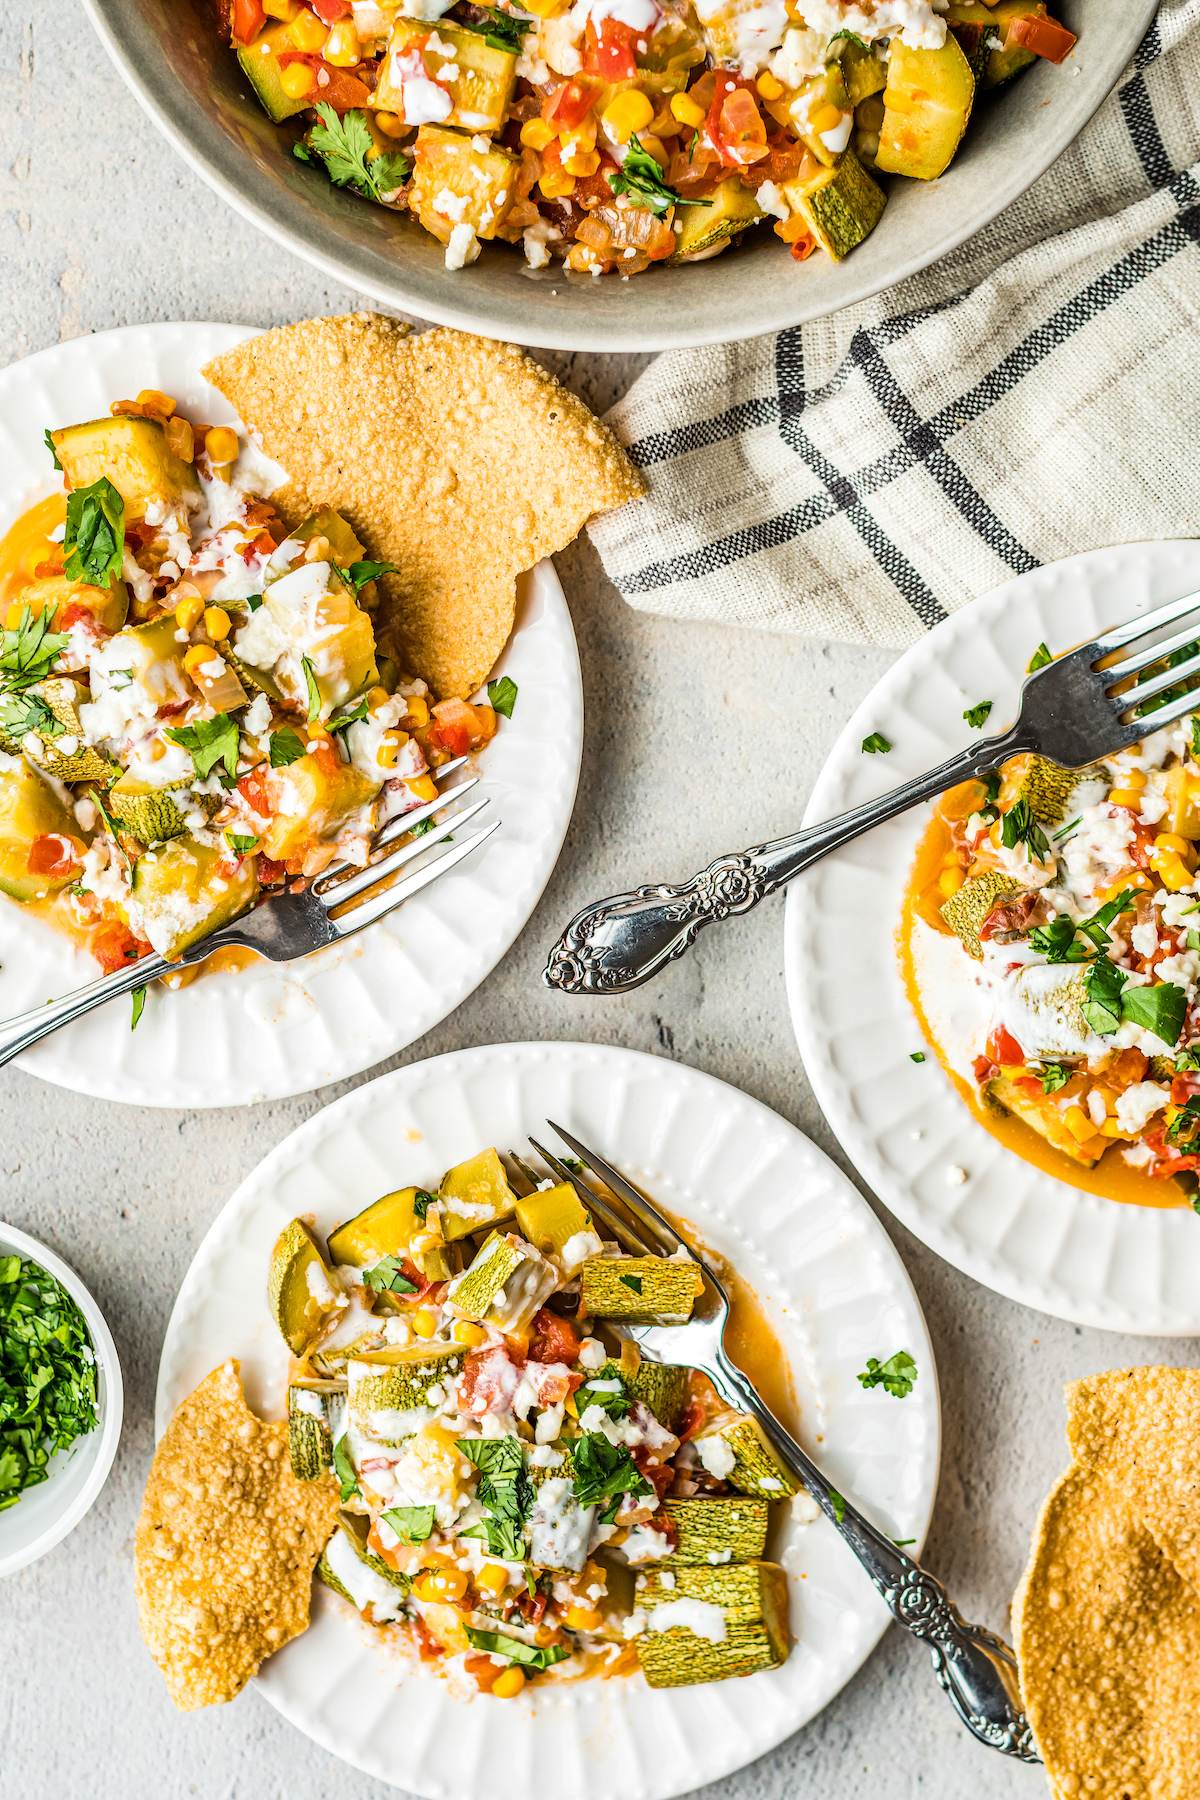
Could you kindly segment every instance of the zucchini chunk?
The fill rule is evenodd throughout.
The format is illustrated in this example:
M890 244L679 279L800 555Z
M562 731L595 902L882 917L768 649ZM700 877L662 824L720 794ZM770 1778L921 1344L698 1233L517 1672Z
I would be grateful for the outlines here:
M318 92L294 98L286 94L282 84L282 66L278 60L279 52L295 48L288 25L281 23L267 26L250 45L236 47L237 58L257 99L272 122L278 124L309 107L320 97Z
M758 222L765 216L754 195L735 175L722 181L709 197L711 206L685 205L678 210L684 228L678 236L674 253L667 260L668 266L711 254L749 226Z
M638 1581L638 1602L649 1614L649 1627L635 1641L641 1666L651 1687L674 1687L741 1676L782 1664L788 1655L787 1580L782 1568L768 1562L749 1562L716 1568L683 1566L669 1570L651 1569ZM664 1611L663 1628L655 1629L655 1614Z
M503 1333L521 1332L560 1282L559 1271L519 1236L491 1232L467 1270L450 1282L445 1299L458 1315L495 1325Z
M544 1254L553 1254L560 1260L567 1275L571 1277L588 1257L599 1253L601 1242L594 1230L592 1221L570 1183L561 1183L549 1189L533 1193L517 1201L515 1210L517 1222L523 1236Z
M1200 778L1188 775L1186 763L1180 762L1166 772L1165 791L1168 802L1168 813L1159 825L1159 830L1195 841L1200 839Z
M268 1273L268 1302L271 1313L288 1347L296 1357L302 1357L330 1317L345 1306L345 1297L337 1286L310 1230L301 1219L293 1219L279 1236L272 1250Z
M625 1395L642 1403L666 1430L673 1433L683 1411L689 1370L685 1367L661 1364L643 1360L632 1375L627 1374L618 1363L610 1360L597 1371L587 1372L582 1395L590 1383L619 1381Z
M303 1378L290 1382L288 1389L288 1449L292 1473L299 1480L307 1482L316 1480L333 1467L334 1440L341 1435L337 1417L343 1410L345 1387L339 1382Z
M954 0L944 16L949 29L954 36L967 59L978 87L982 84L993 52L988 41L998 37L995 14L991 8L974 0Z
M834 167L823 169L814 179L786 184L781 190L792 209L803 216L820 245L834 261L840 261L863 241L877 225L886 204L886 195L865 170L852 150L847 149Z
M603 1318L618 1318L641 1322L685 1323L690 1317L697 1297L703 1290L702 1278L694 1262L652 1257L595 1258L585 1263L581 1271L581 1306L584 1312Z
M738 1492L771 1500L790 1498L800 1491L800 1484L779 1458L755 1419L747 1414L733 1420L710 1433L701 1434L695 1441L704 1467L718 1478L727 1480Z
M1017 1117L1039 1134L1054 1148L1085 1168L1093 1168L1099 1158L1089 1154L1066 1127L1061 1114L1051 1103L1049 1096L1042 1096L1026 1086L1002 1076L988 1083L983 1094L985 1103Z
M98 660L92 665L92 688L94 701L112 686L123 687L129 683L116 681L116 676L130 676L144 697L147 711L194 698L193 688L184 670L182 658L186 647L177 641L178 624L173 613L167 613L152 621L126 626L105 644Z
M186 496L194 505L200 497L200 484L194 467L173 455L167 446L164 428L157 420L125 415L94 420L49 433L70 488L75 489L90 485L106 476L121 494L126 510L126 522L142 519L152 505L174 512Z
M327 1586L347 1600L374 1624L381 1625L403 1616L403 1602L411 1589L411 1578L392 1568L383 1558L368 1550L369 1520L360 1515L343 1512L339 1515L338 1526L317 1563L317 1573Z
M1082 1009L1087 997L1083 968L1078 964L1029 964L1014 976L1013 989L1028 1018L1021 1023L1019 1041L1026 1056L1052 1060L1083 1055L1091 1031Z
M441 18L432 29L424 21L396 18L374 97L375 108L393 111L405 118L403 87L395 64L414 61L414 50L428 76L448 91L453 107L442 123L472 133L499 134L511 98L516 77L517 55L491 47L484 36Z
M983 948L979 933L980 927L997 902L1021 892L1022 888L1019 882L1001 871L993 870L967 880L939 909L951 931L958 936L966 952L976 960L982 960Z
M187 806L188 812L202 812L210 818L220 809L222 802L218 796L196 793L183 789L154 789L127 770L112 784L106 802L114 816L142 844L150 846L186 835L190 829L181 801Z
M909 49L899 37L892 38L888 66L888 83L884 91L885 115L875 164L883 171L931 181L941 175L953 160L970 118L976 82L966 57L953 35L949 34L940 49Z
M419 1344L362 1351L347 1364L349 1419L354 1428L365 1437L395 1445L416 1434L431 1422L447 1397L447 1386L464 1370L466 1353L461 1346Z
M78 843L85 838L71 811L62 803L48 781L22 758L17 766L0 772L0 891L14 900L28 903L58 892L77 878L75 869L57 878L30 871L29 861L34 842L46 836L71 837Z
M413 184L408 204L423 226L442 243L448 243L456 224L468 224L480 239L493 239L515 200L518 159L494 143L486 152L474 149L471 137L438 125L421 125L413 150ZM453 213L442 210L438 201L452 205Z
M53 779L67 783L89 781L105 786L119 770L109 759L84 742L77 708L89 698L88 689L70 678L51 677L28 690L28 694L41 700L52 714L57 730L35 728L22 732L19 738L0 725L0 747L12 755L24 754ZM20 706L21 696L12 696L7 709L10 718L21 717Z
M989 89L1006 83L1022 70L1037 60L1035 53L1022 45L1008 46L1007 41L1009 29L1014 20L1032 17L1045 18L1048 14L1044 0L996 0L991 8L995 21L995 35L1003 48L991 49L984 79L984 86Z
M449 1170L439 1184L438 1193L443 1238L449 1243L489 1226L495 1225L514 1217L519 1200L509 1185L505 1171L494 1148L490 1148Z
M168 961L177 960L187 949L237 917L254 903L260 891L254 859L245 858L231 870L221 849L203 844L191 837L176 837L160 849L148 851L136 862L131 888L131 914L137 911L141 932Z
M1003 813L1022 800L1026 801L1039 824L1048 829L1055 829L1063 824L1070 796L1081 781L1088 779L1090 771L1064 769L1042 757L1028 753L1010 759L1003 767L997 805Z
M330 506L321 505L296 528L288 534L291 539L306 542L317 536L324 536L330 544L335 563L341 568L347 568L366 557L366 550L350 525L340 513Z
M677 1530L676 1549L664 1560L674 1564L718 1565L733 1561L754 1561L764 1555L769 1519L769 1502L762 1496L740 1495L736 1497L708 1497L667 1499L661 1504Z
M875 55L873 46L865 45L853 36L846 36L836 41L836 48L848 101L853 108L872 95L883 90L887 82L887 60Z
M416 1209L420 1188L408 1187L382 1197L336 1230L328 1239L329 1254L334 1263L366 1269L388 1255L409 1254L428 1280L445 1280L451 1271L445 1250L437 1246L414 1253L410 1248L414 1238L427 1234L430 1228ZM402 1303L399 1297L382 1291L376 1298L376 1303L385 1302L389 1311Z

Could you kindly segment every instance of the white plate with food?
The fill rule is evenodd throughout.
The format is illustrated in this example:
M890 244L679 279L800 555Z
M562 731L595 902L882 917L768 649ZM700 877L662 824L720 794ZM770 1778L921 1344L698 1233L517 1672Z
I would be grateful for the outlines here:
M329 857L358 859L384 812L434 797L429 739L449 719L501 826L482 850L355 941L285 967L234 952L180 992L153 988L132 1031L129 1000L115 1000L24 1054L18 1065L75 1090L144 1105L232 1105L309 1090L378 1062L442 1020L496 965L532 912L562 845L577 785L582 723L581 674L569 612L547 552L568 541L590 509L588 472L601 473L611 440L589 413L517 352L444 333L425 336L419 368L396 322L363 315L260 334L220 323L137 326L78 339L38 354L0 375L0 584L10 628L0 666L7 841L0 859L0 1013L8 1017L61 995L152 945L170 955L285 875L312 875ZM524 433L529 458L501 495L488 458L510 465L512 432ZM75 482L70 515L47 432ZM253 441L239 425L228 392L253 419ZM216 356L223 393L200 372ZM142 395L118 418L109 407Z
M894 1248L853 1186L794 1128L732 1087L663 1059L589 1044L545 1043L475 1048L411 1065L348 1095L291 1135L240 1188L211 1228L182 1286L164 1343L157 1398L158 1453L139 1532L144 1623L181 1705L230 1696L177 1627L151 1548L163 1523L186 1547L189 1501L172 1493L170 1468L195 1459L187 1434L208 1405L244 1420L230 1358L239 1359L249 1405L267 1419L300 1418L317 1481L295 1484L297 1518L321 1482L334 1483L375 1562L365 1575L351 1542L336 1540L321 1566L391 1623L375 1625L318 1579L307 1629L307 1575L319 1547L309 1540L284 1646L258 1670L259 1690L301 1730L363 1771L423 1795L513 1800L548 1780L565 1781L585 1800L650 1800L716 1781L775 1746L813 1717L862 1664L888 1624L888 1612L835 1532L805 1496L770 1504L767 1487L734 1489L741 1463L713 1452L711 1436L737 1422L691 1408L697 1394L642 1390L647 1365L604 1367L620 1340L609 1333L638 1285L576 1230L570 1189L535 1193L507 1168L524 1201L508 1228L493 1152L524 1151L557 1118L691 1228L736 1289L730 1345L839 1486L896 1538L921 1545L932 1510L939 1462L938 1382L920 1306ZM540 1551L542 1611L516 1557L488 1535L500 1510L489 1497L432 1480L436 1440L447 1431L519 1450L500 1364L529 1357L512 1408L523 1418L531 1473L552 1481L565 1444L576 1481L594 1454L658 1472L665 1499L601 1498L576 1556ZM638 1668L640 1637L719 1664L735 1650L722 1632L626 1633L629 1610L653 1611L664 1595L634 1586L640 1554L683 1557L662 1518L680 1500L736 1517L715 1556L648 1581L680 1590L697 1622L719 1611L723 1580L760 1582L784 1597L791 1647L774 1624L747 1628L757 1647L744 1680L652 1687ZM570 1341L574 1292L564 1274L523 1290L540 1308L532 1324L497 1314L498 1299L439 1281L480 1261L493 1219L501 1242L530 1264L499 1292L506 1305L528 1274L583 1262L577 1279L595 1312ZM408 1419L412 1393L361 1387L413 1360L438 1359L439 1375ZM387 1287L382 1350L360 1348L381 1320L321 1315L347 1290L360 1300ZM298 1367L273 1320L267 1272L283 1233L272 1289L302 1362ZM223 1601L201 1595L182 1568L171 1581L219 1624ZM916 1378L867 1388L856 1378L883 1362ZM636 1562L620 1580L596 1582L594 1557ZM564 1376L572 1418L541 1384ZM601 1383L581 1411L575 1400L582 1380ZM463 1629L490 1628L484 1654ZM401 1594L387 1567L416 1583ZM272 1455L286 1461L282 1423ZM421 1667L413 1633L434 1659ZM413 1476L419 1449L428 1492ZM592 1294L599 1265L608 1299Z
M785 926L788 991L798 1043L820 1105L861 1175L915 1234L957 1267L1022 1304L1103 1329L1193 1336L1200 1328L1200 1236L1194 1211L1193 1094L1197 1069L1196 843L1200 822L1189 810L1197 772L1190 721L1154 735L1151 712L1144 746L1073 779L1026 759L992 795L982 782L892 821L820 863L790 889ZM806 820L826 819L938 765L985 727L993 732L1014 716L1027 666L1040 652L1053 655L1200 586L1200 548L1181 539L1098 550L1019 576L963 609L906 652L848 723L815 787Z

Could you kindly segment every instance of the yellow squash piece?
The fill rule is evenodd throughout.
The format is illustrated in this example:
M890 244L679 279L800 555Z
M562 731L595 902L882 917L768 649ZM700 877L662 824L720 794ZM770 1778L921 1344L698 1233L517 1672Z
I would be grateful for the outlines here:
M132 900L140 910L142 931L169 961L178 959L190 946L228 923L253 904L259 893L255 859L245 857L232 870L221 849L179 836L157 850L149 851L136 862L132 886Z
M976 83L965 54L950 33L940 49L909 49L898 36L891 39L887 85L884 91L885 115L875 165L882 171L928 180L939 177L952 161L970 119Z
M1001 812L1007 812L1020 800L1026 801L1036 820L1049 832L1063 825L1066 806L1075 787L1089 776L1090 771L1064 769L1045 758L1030 753L1011 758L1003 767L997 804Z
M447 1397L447 1386L465 1367L466 1352L461 1345L419 1344L402 1347L388 1347L360 1352L348 1364L350 1419L360 1434L391 1445L409 1439L431 1421Z
M322 504L294 530L289 532L290 538L304 542L321 535L329 542L335 563L342 568L349 568L353 563L365 559L365 549L350 525L341 514L331 507Z
M574 1189L569 1183L561 1183L549 1189L528 1195L518 1201L515 1209L517 1222L523 1236L544 1254L552 1253L562 1259L571 1245L570 1253L564 1260L571 1274L587 1256L596 1254L599 1243L590 1216L585 1210Z
M730 1557L735 1561L754 1560L763 1556L769 1521L769 1502L763 1497L738 1495L714 1497L667 1499L661 1504L677 1531L676 1547L666 1560L673 1564L692 1564L707 1566L723 1563Z
M472 134L499 134L515 85L517 56L488 45L485 36L441 18L432 30L426 22L401 17L396 20L375 93L374 106L405 116L402 85L393 79L394 58L411 64L414 51L423 61L425 72L447 90L454 104L444 123Z
M456 1313L463 1317L490 1323L503 1333L517 1333L525 1328L561 1279L556 1268L516 1234L491 1233L467 1270L450 1284L446 1299Z
M424 227L443 243L448 243L455 224L468 224L480 239L493 239L515 201L519 160L496 144L486 150L475 150L471 137L438 125L421 125L413 152L414 170L409 206ZM435 202L450 195L454 215L441 210Z
M91 485L103 476L113 483L125 502L126 522L141 520L152 505L173 512L185 497L197 500L201 489L194 467L173 455L168 448L163 427L158 421L132 416L101 418L51 432L50 436L70 487L75 489Z
M438 1192L443 1237L450 1242L514 1217L519 1199L509 1186L503 1166L495 1149L490 1148L449 1170L440 1182Z
M1054 1105L1050 1097L1038 1094L1032 1088L1001 1076L989 1082L983 1092L984 1103L993 1106L1022 1120L1056 1149L1084 1168L1093 1168L1108 1141L1099 1134L1081 1142L1065 1126L1062 1112Z
M738 1492L770 1500L789 1498L799 1491L800 1485L778 1456L753 1416L746 1414L722 1426L714 1433L701 1433L698 1443L707 1438L719 1438L725 1447L723 1476ZM723 1465L710 1450L706 1464L716 1469ZM733 1460L727 1460L731 1451Z
M413 1252L413 1241L429 1235L430 1227L427 1217L417 1211L418 1203L427 1206L435 1197L416 1187L408 1187L382 1197L335 1231L328 1240L329 1255L334 1262L362 1268L377 1262L383 1257L407 1252L429 1280L443 1280L449 1276L450 1269L445 1250L436 1244ZM375 1303L387 1305L394 1298L386 1292L380 1292Z
M55 780L67 783L90 781L104 788L117 772L117 765L84 741L77 708L89 699L88 689L70 678L51 677L21 695L6 697L0 694L0 747L11 754L24 754ZM24 701L39 700L48 708L53 720L16 735L12 721L28 720L31 715Z
M334 838L351 814L375 798L381 785L372 781L349 762L330 767L327 757L308 754L279 772L288 789L288 811L275 814L258 846L267 856L283 862L295 856L307 843Z
M793 209L801 214L821 246L834 261L841 260L867 237L877 224L886 204L886 195L865 171L852 150L847 149L834 166L824 169L813 179L786 184L781 190Z
M345 1297L336 1285L310 1230L301 1219L293 1219L280 1235L272 1251L268 1274L268 1301L271 1313L293 1355L302 1357L326 1322L345 1305Z
M736 175L722 181L708 198L710 206L688 205L678 208L677 218L682 221L683 230L677 237L676 248L668 263L678 264L710 253L719 246L725 246L730 239L765 217L753 193Z
M127 771L114 782L106 797L106 803L113 816L143 844L149 846L188 834L190 828L180 802L187 810L205 814L211 819L224 803L219 796L152 787Z
M47 780L22 759L16 767L0 772L0 891L16 901L29 902L55 894L77 877L77 868L55 879L29 870L29 855L35 840L45 836L73 837L79 843L85 838L72 813L64 806Z
M118 632L126 622L129 606L128 588L123 581L115 581L106 589L72 581L62 575L43 578L21 589L10 603L29 607L34 617L39 617L47 607L51 610L54 630L63 630L62 620L67 608L73 606L81 607L110 632Z

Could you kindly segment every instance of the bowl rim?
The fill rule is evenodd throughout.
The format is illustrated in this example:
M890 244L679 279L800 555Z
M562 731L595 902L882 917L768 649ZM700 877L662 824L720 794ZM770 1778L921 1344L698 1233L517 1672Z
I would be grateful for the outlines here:
M13 1574L43 1556L73 1530L95 1503L111 1470L122 1430L124 1398L123 1383L118 1354L110 1329L93 1295L73 1269L48 1246L0 1218L0 1252L16 1253L39 1264L55 1277L78 1304L87 1324L96 1358L104 1373L105 1387L99 1423L99 1437L90 1474L72 1503L46 1526L39 1536L20 1550L6 1555L0 1545L0 1578Z
M121 76L146 115L193 171L232 208L269 238L327 276L369 298L436 324L537 348L610 353L652 352L747 340L825 318L870 299L941 262L987 226L1024 193L1074 141L1112 91L1157 12L1159 0L1126 0L1129 40L1115 66L1102 58L1099 78L1088 68L1076 68L1089 103L1081 118L1069 107L1054 109L1033 153L1010 157L1007 178L980 185L977 204L929 250L922 240L881 273L853 279L835 297L805 301L802 282L779 304L741 331L723 308L705 322L702 308L678 309L670 329L656 328L632 311L626 321L590 320L574 311L564 311L562 325L534 307L520 308L498 298L494 313L476 301L477 289L464 286L460 303L448 282L427 293L422 280L408 281L401 262L394 282L380 279L357 250L347 244L341 257L321 250L296 229L276 218L266 204L250 197L197 145L207 133L197 132L194 139L176 122L165 99L166 83L157 89L142 71L119 26L119 12L130 0L81 0L84 11Z

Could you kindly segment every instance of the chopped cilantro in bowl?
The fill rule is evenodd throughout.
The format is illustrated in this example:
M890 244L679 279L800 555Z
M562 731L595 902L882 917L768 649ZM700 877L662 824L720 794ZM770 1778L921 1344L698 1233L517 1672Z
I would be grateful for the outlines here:
M96 1358L89 1330L79 1307L57 1278L36 1262L9 1254L0 1256L0 1512L16 1505L27 1490L49 1479L51 1457L95 1429L98 1414Z

